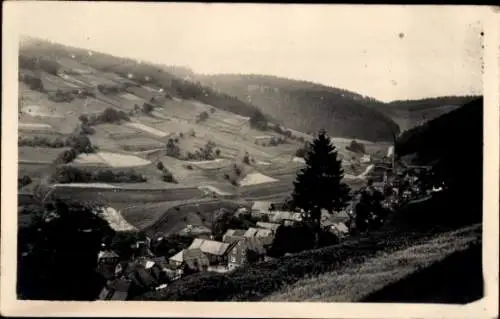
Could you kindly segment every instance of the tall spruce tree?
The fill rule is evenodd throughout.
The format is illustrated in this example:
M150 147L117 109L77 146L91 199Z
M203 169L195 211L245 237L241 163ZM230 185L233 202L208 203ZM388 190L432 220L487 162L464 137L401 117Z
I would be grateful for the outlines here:
M293 206L304 210L306 214L305 218L313 223L315 227L317 236L320 233L321 209L325 209L331 214L345 208L350 198L349 193L350 189L343 181L343 170L341 166L341 161L337 157L337 152L335 147L331 142L325 131L321 130L318 135L309 147L305 157L306 166L297 175L294 185L294 191L292 195L293 202Z

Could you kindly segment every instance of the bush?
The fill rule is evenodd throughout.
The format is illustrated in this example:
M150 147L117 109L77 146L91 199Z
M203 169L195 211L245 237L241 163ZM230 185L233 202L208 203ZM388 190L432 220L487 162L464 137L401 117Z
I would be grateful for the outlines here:
M18 146L42 147L53 148L61 148L67 146L69 146L67 140L68 139L63 139L59 137L52 139L50 139L46 137L39 136L27 137L23 137L19 136L18 139Z
M249 121L252 128L254 128L265 131L268 127L268 123L267 119L261 111L257 110L255 110Z
M304 158L309 151L311 147L310 143L305 143L304 146L298 149L295 154L296 157L300 157Z
M356 153L359 153L364 154L365 152L365 148L364 144L360 143L355 140L352 140L352 141L348 147L346 147L346 149Z
M56 165L59 164L66 164L71 162L77 157L79 153L73 148L71 148L71 149L63 151L63 152L59 154L59 155L54 162Z
M94 182L117 183L135 183L148 181L145 177L140 174L133 171L133 170L114 172L108 169L100 170L88 170L70 166L63 166L56 168L56 172L51 177L52 181L59 183L90 183Z
M150 114L154 109L154 106L149 103L144 103L142 107L142 112L146 114Z
M18 176L18 189L23 188L23 187L32 183L32 181L30 177L26 175L25 175L20 178Z
M204 111L199 114L198 115L196 121L198 123L205 121L209 118L209 116L208 112Z
M165 182L170 183L177 183L177 181L174 177L172 173L165 168L163 170L162 180Z
M164 164L160 161L159 160L156 166L157 168L158 169L162 171L165 167Z
M243 163L249 165L250 165L250 158L248 153L246 153L243 159Z
M216 109L212 107L210 110L211 113L215 113L216 111Z
M215 154L218 158L221 154L221 153L220 149L216 149L215 152Z

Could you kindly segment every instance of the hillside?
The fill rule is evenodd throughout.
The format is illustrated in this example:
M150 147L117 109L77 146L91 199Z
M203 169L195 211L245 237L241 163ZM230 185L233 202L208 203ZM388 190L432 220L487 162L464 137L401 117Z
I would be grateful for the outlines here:
M271 76L255 75L200 75L196 78L202 83L218 91L234 96L243 101L248 101L260 108L263 113L268 114L279 120L281 124L296 130L308 132L314 132L324 127L333 136L348 138L356 138L373 141L392 141L392 133L399 133L398 125L388 117L377 111L375 107L368 107L373 104L377 105L381 103L373 99L364 97L358 94L344 90L325 86L313 83Z
M446 213L441 217L459 221L472 221L477 222L482 219L482 210L483 144L483 98L478 98L464 105L453 111L432 120L421 126L416 127L402 134L396 144L396 155L408 164L427 165L433 165L434 180L444 181L447 192L443 192L443 205L440 211ZM458 197L465 200L456 200Z
M334 295L336 301L357 302L389 284L395 283L399 279L416 272L420 268L443 261L445 257L457 251L466 251L481 241L481 225L475 225L439 234L427 233L398 233L384 231L366 238L354 238L340 244L316 250L305 251L294 255L243 267L229 274L200 273L188 276L174 282L168 290L147 293L138 300L203 301L299 301L332 301ZM482 290L471 292L457 291L455 296L466 295L476 297L482 295ZM287 293L308 295L295 299ZM319 280L325 289L317 290ZM364 271L365 276L361 278L358 270ZM398 275L390 277L390 271ZM407 265L402 269L398 263ZM369 286L366 277L371 277Z
M445 97L440 97L415 100L400 100L394 101L384 104L373 104L375 109L385 114L394 120L400 127L401 131L405 131L419 125L452 111L469 102L477 98L477 96L449 96Z

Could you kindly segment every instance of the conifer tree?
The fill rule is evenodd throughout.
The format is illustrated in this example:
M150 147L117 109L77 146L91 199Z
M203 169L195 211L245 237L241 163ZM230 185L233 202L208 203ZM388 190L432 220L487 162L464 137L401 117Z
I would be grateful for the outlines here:
M294 185L294 191L292 195L293 201L293 206L304 210L306 220L312 221L318 236L320 229L321 209L325 209L331 214L345 208L350 198L349 193L349 188L343 181L343 170L341 166L341 161L337 157L337 152L335 147L331 142L325 131L321 130L318 135L309 147L305 157L306 166L297 175Z

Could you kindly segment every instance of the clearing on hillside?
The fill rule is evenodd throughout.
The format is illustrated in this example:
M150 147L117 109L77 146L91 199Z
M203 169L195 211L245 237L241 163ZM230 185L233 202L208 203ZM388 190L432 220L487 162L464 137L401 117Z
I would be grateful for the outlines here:
M145 159L138 157L139 156L121 154L117 153L99 152L98 154L111 166L116 168L119 167L130 167L143 166L151 164L151 162Z
M32 131L52 131L53 129L51 125L43 123L18 123L19 130Z
M116 231L131 231L136 230L136 228L126 221L121 214L121 213L112 207L102 207L98 212L103 219L107 221L111 228Z
M125 125L144 131L144 132L152 134L159 137L165 137L169 135L169 133L168 132L164 132L143 124L135 122L128 122L130 123L126 123Z
M25 105L21 107L21 113L31 116L36 117L48 117L59 118L63 118L65 117L59 114L55 114L47 107L42 106L38 105L28 104L30 105Z
M245 176L239 183L240 186L247 186L261 184L266 183L277 182L278 180L268 176L262 174L258 172L253 172L255 173L250 173Z
M134 155L129 155L116 153L102 152L91 154L81 154L75 159L75 163L82 164L87 164L91 165L94 164L101 165L106 164L110 166L116 168L125 167L129 167L146 166L152 163L148 160L144 159Z

